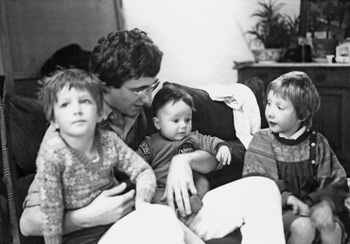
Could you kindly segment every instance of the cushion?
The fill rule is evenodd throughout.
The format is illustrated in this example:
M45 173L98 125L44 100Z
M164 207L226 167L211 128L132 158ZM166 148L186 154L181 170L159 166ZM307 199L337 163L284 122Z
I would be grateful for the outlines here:
M232 109L222 102L214 101L212 100L207 92L203 90L189 87L175 83L170 83L173 85L179 87L183 89L191 95L193 99L196 111L193 112L192 125L193 125L192 130L197 130L203 134L215 136L228 141L237 139L234 128L233 121L233 114ZM171 82L165 82L164 85L165 85Z
M5 112L7 120L10 147L10 160L15 163L22 172L19 172L19 177L28 173L36 173L36 168L35 161L39 147L48 125L42 108L36 100L10 94L5 94Z

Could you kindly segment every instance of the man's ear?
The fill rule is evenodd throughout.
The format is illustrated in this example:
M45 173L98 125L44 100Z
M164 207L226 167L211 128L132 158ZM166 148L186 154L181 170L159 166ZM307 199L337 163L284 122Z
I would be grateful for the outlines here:
M153 117L154 126L158 129L156 130L160 130L160 126L159 119L157 117Z

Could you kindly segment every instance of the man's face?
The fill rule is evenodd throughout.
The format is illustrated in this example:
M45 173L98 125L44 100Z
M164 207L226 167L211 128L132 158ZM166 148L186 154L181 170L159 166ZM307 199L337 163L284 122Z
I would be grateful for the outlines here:
M113 109L125 115L132 117L137 116L142 109L143 106L147 104L150 105L152 100L152 92L155 88L159 81L154 77L142 77L138 79L131 79L125 82L120 88L108 87L104 95L104 99L107 104Z

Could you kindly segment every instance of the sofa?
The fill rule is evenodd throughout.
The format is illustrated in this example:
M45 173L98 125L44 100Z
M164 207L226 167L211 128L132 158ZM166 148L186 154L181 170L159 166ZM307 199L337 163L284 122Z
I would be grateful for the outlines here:
M11 178L12 186L12 193L8 195L8 201L15 209L10 211L18 225L20 217L23 211L22 205L27 193L29 187L36 173L36 167L35 162L37 153L42 139L48 126L46 119L41 107L36 100L11 94L5 94L4 99L3 98L7 145L6 152L8 155L8 172L7 177ZM207 175L212 188L216 187L235 180L241 178L242 172L245 149L241 142L236 138L233 121L232 109L225 105L225 103L212 101L209 96L205 91L173 83L175 85L180 86L187 90L193 98L196 110L193 114L193 130L197 130L204 134L215 136L221 138L229 143L233 149L231 164L220 170L212 172ZM25 237L19 232L20 244L39 243L43 243L42 237ZM5 162L0 162L2 166ZM214 239L211 243L215 243Z

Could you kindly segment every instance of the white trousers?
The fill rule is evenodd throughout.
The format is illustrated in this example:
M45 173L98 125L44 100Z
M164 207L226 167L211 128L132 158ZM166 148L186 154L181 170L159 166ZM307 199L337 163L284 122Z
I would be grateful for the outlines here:
M203 197L203 207L194 218L188 227L204 240L223 237L241 226L242 239L242 244L285 244L282 220L281 201L280 193L276 185L273 181L263 177L247 177L224 185L210 191Z
M203 207L194 218L188 227L204 240L223 237L230 233L236 229L241 228L242 238L242 244L285 244L282 220L281 205L281 197L278 189L275 183L267 178L259 177L248 177L227 184L210 191L203 198ZM113 243L124 244L138 243L149 244L184 244L184 237L182 229L173 211L167 206L155 204L148 204L143 207L129 214L114 224L105 234L100 240L98 244L109 244Z
M99 242L99 244L132 244L136 243L151 244L184 244L184 234L179 222L173 210L167 206L155 204L144 204L142 207L132 212L115 223L102 237Z

